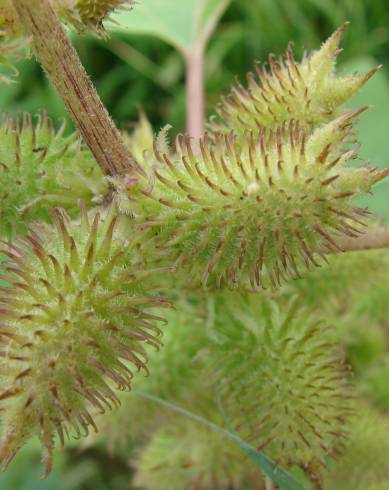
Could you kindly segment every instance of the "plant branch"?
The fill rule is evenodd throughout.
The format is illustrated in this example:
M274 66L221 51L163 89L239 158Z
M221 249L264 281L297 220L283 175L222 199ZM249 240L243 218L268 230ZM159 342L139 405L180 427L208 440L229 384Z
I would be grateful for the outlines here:
M61 97L75 124L104 172L109 175L125 174L137 172L143 172L126 147L118 130L107 112L67 36L49 0L13 0L13 5L17 12L26 35L31 36L36 56Z
M340 238L336 239L336 243L341 250L345 252L352 251L375 249L384 248L389 247L389 226L382 226L378 227L373 227L368 229L365 233L360 236L356 238L346 237L348 238Z
M187 126L187 131L190 136L197 139L203 136L204 130L205 109L204 94L204 49L202 45L200 45L195 49L185 52L186 72L186 88Z

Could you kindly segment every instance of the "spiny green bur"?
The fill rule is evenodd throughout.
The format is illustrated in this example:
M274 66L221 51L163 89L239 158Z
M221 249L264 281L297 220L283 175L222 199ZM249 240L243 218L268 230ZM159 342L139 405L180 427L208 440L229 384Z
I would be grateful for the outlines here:
M66 434L73 431L78 437L96 427L93 414L105 412L120 403L112 388L130 389L135 369L147 372L145 344L159 349L161 330L155 325L163 319L146 311L151 307L169 305L165 299L152 293L154 287L148 277L154 273L144 271L130 261L128 244L125 244L116 230L116 212L112 209L104 219L96 213L91 223L84 209L80 224L71 223L66 215L58 210L54 212L55 229L42 225L14 244L7 246L5 252L11 262L7 269L13 278L9 287L2 287L1 308L1 386L0 403L2 412L3 440L0 451L0 459L6 468L21 447L32 435L39 435L43 448L43 456L47 475L51 467L54 434L58 434L62 445Z
M252 133L241 140L232 135L217 135L215 144L206 136L199 142L200 150L196 155L189 138L178 136L174 155L162 152L158 144L155 145L155 164L149 168L149 179L136 181L119 178L111 178L120 211L133 217L144 252L174 264L179 269L185 269L190 284L232 288L276 288L289 277L299 277L302 270L317 265L327 252L339 251L335 236L359 236L367 212L352 205L351 199L371 189L385 174L368 167L355 168L348 165L349 160L355 157L356 149L346 150L342 147L350 136L350 124L360 110L348 112L308 135L294 122L275 131L261 130L255 137Z
M127 143L147 176L130 174L103 179L89 154L80 148L75 136L67 137L53 131L46 118L34 128L26 115L21 125L7 119L0 130L0 234L6 236L23 233L26 221L48 219L48 207L59 204L80 221L73 221L64 210L53 212L55 227L36 223L25 237L3 247L9 262L0 297L0 370L3 431L0 460L6 468L24 443L35 434L41 439L46 475L51 470L54 436L64 445L65 436L73 432L77 437L97 429L94 417L120 403L114 388L129 390L135 369L147 372L146 361L157 374L149 380L141 377L137 386L179 404L221 425L223 421L214 396L217 386L228 420L244 438L284 467L301 466L315 486L322 489L322 475L328 460L340 452L351 411L347 370L341 351L333 345L334 336L312 315L289 299L294 288L275 295L273 290L326 260L327 255L340 250L338 238L360 236L368 213L352 205L353 198L369 190L389 172L348 165L358 150L353 146L353 119L363 110L343 111L340 106L373 75L337 77L333 70L344 25L319 50L297 64L289 48L285 60L270 59L271 74L258 70L259 83L249 75L249 90L238 85L219 107L222 124L210 123L211 131L195 144L188 137L178 136L174 150L169 148L164 127L151 150L151 128L145 123ZM141 409L127 420L139 423L138 432L148 440L138 456L137 481L149 490L241 487L251 471L241 449L189 420L171 417L155 407L148 412L135 396L130 402ZM175 279L176 291L181 285L240 289L272 289L258 297L217 292L190 305L174 316L171 335L161 358L149 352L160 347L159 315L148 313L149 307L170 305L157 292L153 280L157 271L144 266L146 262L184 272ZM78 29L103 33L102 22L112 10L125 4L120 0L61 0L54 3L63 18ZM90 207L109 197L115 204L101 216L94 211L92 219L75 205L81 196ZM10 2L0 6L0 25L14 36L18 31ZM378 480L362 480L368 490L382 490ZM135 261L140 251L143 262Z
M296 63L291 47L286 51L286 56L275 59L274 55L269 55L270 74L266 69L264 65L260 68L256 66L257 79L252 73L247 74L248 90L239 84L233 88L230 94L222 99L217 111L223 122L222 124L212 121L210 125L213 130L222 131L233 131L241 135L250 129L256 131L262 127L276 128L290 121L299 121L301 126L310 130L337 117L341 112L340 106L353 96L376 71L379 67L362 76L352 75L342 77L335 75L335 67L337 55L340 51L339 44L347 23L344 23L323 45L321 49L303 58L300 63Z
M103 22L109 19L110 14L115 11L119 11L125 8L130 8L133 4L133 0L56 0L56 7L61 18L79 31L81 32L88 31L96 33L101 35L105 33Z
M384 415L361 403L358 407L358 416L351 427L349 439L345 453L331 468L326 478L324 488L334 490L387 490L389 486L389 419Z
M242 488L245 477L251 473L255 473L256 479L260 478L258 473L250 463L245 454L237 444L227 440L224 436L204 427L199 426L196 422L181 417L175 421L168 422L165 427L155 432L150 441L141 451L136 466L135 483L146 490L186 490L192 488L200 490L227 490L233 488Z
M119 11L130 7L134 4L132 0L49 0L63 22L67 23L80 32L88 31L100 34L105 33L103 22L109 19L110 15L115 11ZM17 14L12 4L12 0L0 0L0 30L9 37L14 37L20 35L22 30L20 24Z
M282 467L300 466L312 480L319 481L328 457L337 455L345 436L344 426L350 414L350 407L347 369L340 351L332 342L329 331L322 323L300 308L296 302L287 305L252 296L238 303L230 295L219 298L215 317L216 341L211 352L216 364L215 376L219 384L220 395L227 415L244 440L252 444L274 460Z
M21 118L13 119L8 116L4 116L0 129L0 237L10 237L24 233L29 222L36 220L48 221L51 207L58 205L63 206L74 217L79 211L78 201L81 197L88 206L99 203L106 192L107 187L100 170L89 151L83 148L76 133L64 137L64 124L57 132L54 128L52 121L45 116L39 117L38 122L33 125L30 115L26 114Z

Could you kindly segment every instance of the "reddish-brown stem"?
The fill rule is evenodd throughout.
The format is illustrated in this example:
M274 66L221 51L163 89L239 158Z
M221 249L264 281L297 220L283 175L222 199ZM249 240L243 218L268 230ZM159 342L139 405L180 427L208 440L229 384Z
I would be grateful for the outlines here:
M200 138L204 132L205 107L204 98L204 47L201 45L196 48L185 53L186 71L186 90L187 122L187 131L190 136L196 139Z
M365 233L360 236L356 238L344 237L346 238L338 238L336 241L341 250L346 251L353 251L375 249L384 248L389 247L389 227L385 226L379 227L373 227L368 229Z
M142 172L139 166L126 147L119 132L101 101L66 34L49 0L13 0L13 5L17 12L26 35L31 37L36 56L61 97L75 124L104 172L109 175L126 174L132 174Z

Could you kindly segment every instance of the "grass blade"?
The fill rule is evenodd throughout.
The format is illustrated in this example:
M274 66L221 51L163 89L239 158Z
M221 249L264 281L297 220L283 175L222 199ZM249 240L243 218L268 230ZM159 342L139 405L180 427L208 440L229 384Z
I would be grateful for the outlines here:
M237 435L179 406L162 399L156 396L134 389L132 393L145 399L149 400L184 416L188 417L197 422L221 434L240 445L240 446L264 474L277 484L280 490L306 490L308 489L295 479L292 475L281 469L271 460L252 446L248 444Z

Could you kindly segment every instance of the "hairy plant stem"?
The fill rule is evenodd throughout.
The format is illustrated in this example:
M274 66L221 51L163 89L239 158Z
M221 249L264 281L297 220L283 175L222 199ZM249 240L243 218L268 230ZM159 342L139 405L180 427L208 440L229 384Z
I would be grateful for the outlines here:
M54 9L49 0L13 0L13 4L19 17L26 36L31 36L36 56L61 97L75 124L104 172L109 175L132 174L142 171L139 166L126 147L119 132L100 99L66 34Z
M197 48L185 53L186 71L186 82L187 88L186 92L187 122L187 131L190 136L197 139L203 136L204 130L205 109L204 96L204 48L200 44Z
M389 247L389 226L383 226L379 227L373 227L365 231L365 233L358 237L354 238L350 237L342 238L338 238L336 242L339 248L344 252L366 250L384 248Z

